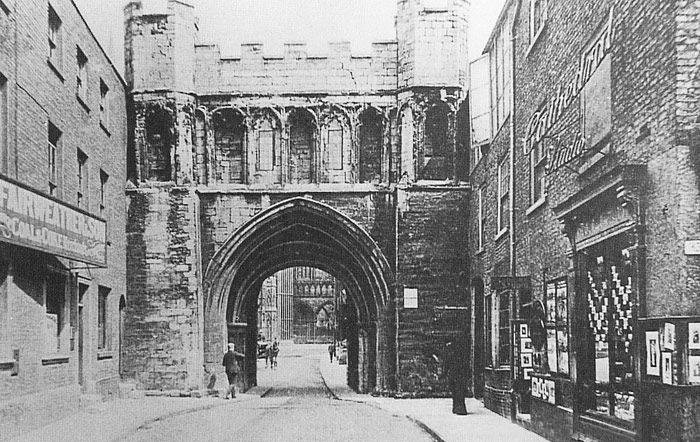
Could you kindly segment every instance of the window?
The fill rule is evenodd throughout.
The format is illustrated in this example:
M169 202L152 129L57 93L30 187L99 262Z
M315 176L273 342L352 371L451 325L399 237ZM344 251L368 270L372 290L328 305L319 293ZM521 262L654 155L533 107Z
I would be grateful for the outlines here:
M83 105L87 105L88 71L88 60L86 56L80 48L79 46L77 49L77 64L76 87L76 95Z
M489 293L485 295L485 311L484 309L485 317L485 338L484 347L486 355L485 359L486 365L492 367L494 366L493 349L493 338L495 325L493 321L493 311L494 307L493 296Z
M420 170L420 178L430 180L444 180L450 177L452 166L451 156L450 154L451 150L449 133L449 109L445 106L436 106L426 111L424 144L423 149L423 163Z
M108 316L108 296L110 292L110 288L99 286L98 291L98 349L103 350L109 349Z
M109 176L105 171L101 169L100 172L100 204L99 208L100 212L100 216L104 217L106 207L107 195L108 190L107 189L108 182Z
M581 95L581 104L584 136L588 147L594 148L610 134L612 128L611 89L611 55L606 55L596 70L583 88Z
M510 321L511 317L510 292L506 291L498 294L498 332L498 361L499 365L506 365L510 363L511 357L510 327L511 327Z
M401 117L401 158L400 162L401 168L401 175L400 180L406 179L411 182L414 178L414 163L413 154L414 132L413 116L411 108L406 107L402 112Z
M245 121L243 115L235 109L227 108L219 111L214 114L212 119L214 134L214 144L218 167L216 174L218 183L244 183L245 157L244 152L246 136L246 130Z
M477 196L478 218L478 230L477 235L478 251L482 251L484 247L484 233L485 217L485 213L483 203L483 199L485 191L484 187L478 188Z
M547 360L550 372L568 375L569 371L568 306L568 293L567 282L565 278L559 279L547 282L546 287L546 318L547 340Z
M44 301L45 311L45 350L48 352L59 352L62 348L62 334L65 323L65 276L55 273L49 273L45 282L45 297Z
M87 209L88 204L87 200L88 192L88 176L87 163L88 157L82 151L78 149L77 154L77 166L78 170L77 177L78 184L77 189L77 206L81 208Z
M48 42L49 48L48 61L50 62L51 66L58 70L61 70L62 44L62 23L59 17L53 7L49 5L48 16Z
M62 133L49 121L47 158L48 174L49 194L53 196L57 196L58 183L57 162L59 145Z
M510 112L511 76L510 68L511 62L510 27L507 23L510 20L505 20L501 26L492 43L489 53L490 62L491 86L491 113L492 127L495 134L505 122Z
M258 170L272 171L275 165L274 148L274 130L260 130L258 134L259 135L258 154Z
M531 205L537 204L545 199L546 195L546 166L547 162L546 149L542 140L541 142L534 146L530 154L531 178L531 196L530 201Z
M498 166L498 212L497 216L498 232L499 235L505 232L508 227L509 205L509 185L510 177L508 156L506 156Z
M102 127L106 130L109 126L109 99L108 95L109 93L109 89L103 79L100 79L100 96L99 111L100 123Z
M547 18L547 0L530 0L530 38L531 46L536 41L545 25Z
M172 117L168 111L162 108L158 108L146 116L145 121L146 140L148 145L147 152L147 166L146 175L147 179L151 180L164 182L172 180L172 151L175 143L174 134L172 127Z

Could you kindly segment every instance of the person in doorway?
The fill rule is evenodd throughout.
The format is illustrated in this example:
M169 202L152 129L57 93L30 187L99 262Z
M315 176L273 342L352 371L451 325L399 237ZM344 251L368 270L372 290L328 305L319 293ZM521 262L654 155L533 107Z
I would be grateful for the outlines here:
M332 342L328 347L328 351L331 364L335 355L335 346Z
M228 380L229 386L226 392L225 399L229 399L229 395L233 398L237 397L235 389L236 380L240 370L237 359L235 358L239 357L243 358L244 355L235 351L235 347L234 343L229 343L227 352L224 356L222 365L224 366Z
M467 415L467 410L465 402L466 392L466 365L463 360L464 356L462 352L462 348L458 346L456 342L450 340L446 346L445 370L447 375L449 388L452 395L452 413L459 415Z
M277 368L277 356L279 352L279 344L277 340L277 338L275 338L271 349L272 359L271 364L272 368Z

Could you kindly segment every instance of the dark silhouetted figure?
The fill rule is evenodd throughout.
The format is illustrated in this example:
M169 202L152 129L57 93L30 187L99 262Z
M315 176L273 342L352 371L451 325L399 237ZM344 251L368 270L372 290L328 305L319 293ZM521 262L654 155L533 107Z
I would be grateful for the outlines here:
M235 385L237 376L240 370L236 357L244 357L244 355L235 351L234 343L229 343L227 352L224 356L222 365L224 365L229 384L229 386L224 399L228 399L230 394L232 399L236 397Z
M465 402L466 392L466 364L464 364L464 359L463 348L457 346L456 343L451 341L446 346L445 368L448 380L448 384L452 395L452 413L459 415L466 415L467 411Z

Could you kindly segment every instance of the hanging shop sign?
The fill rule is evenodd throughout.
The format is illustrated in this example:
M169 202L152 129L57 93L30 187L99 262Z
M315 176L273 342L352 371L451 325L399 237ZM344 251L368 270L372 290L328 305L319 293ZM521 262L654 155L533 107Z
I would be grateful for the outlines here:
M106 222L98 218L73 208L0 176L0 241L37 250L101 267L106 267Z
M614 36L613 29L613 10L611 9L607 24L594 44L585 52L581 54L578 70L574 78L567 83L561 84L557 87L556 95L540 109L533 114L529 121L524 146L525 152L529 153L547 134L560 120L565 111L570 107L611 50ZM561 146L554 146L550 155L556 160L548 162L548 168L557 168L579 155L585 150L585 141L579 134L574 142Z

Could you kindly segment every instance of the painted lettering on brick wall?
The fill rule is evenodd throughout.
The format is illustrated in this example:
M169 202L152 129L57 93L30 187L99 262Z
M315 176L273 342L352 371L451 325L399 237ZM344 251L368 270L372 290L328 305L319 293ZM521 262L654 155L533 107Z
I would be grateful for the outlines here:
M588 81L596 71L612 48L613 36L613 12L611 8L608 21L605 28L598 39L589 50L581 54L578 70L574 78L567 83L559 85L553 98L542 108L533 114L528 124L525 142L525 151L529 152L537 145L553 126L557 124L561 117L579 95ZM583 145L577 141L566 146L570 152L574 148L582 149Z
M7 242L64 257L100 266L106 266L106 222L86 214L6 180L0 177L0 241Z
M555 396L555 382L550 379L545 379L533 376L531 378L531 396L538 399L554 404L556 403Z

